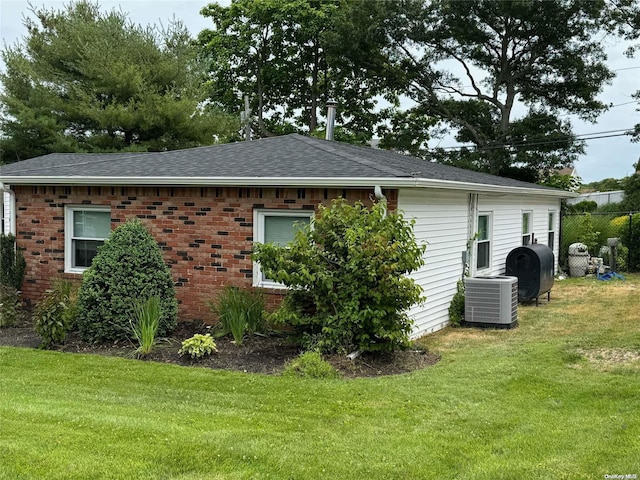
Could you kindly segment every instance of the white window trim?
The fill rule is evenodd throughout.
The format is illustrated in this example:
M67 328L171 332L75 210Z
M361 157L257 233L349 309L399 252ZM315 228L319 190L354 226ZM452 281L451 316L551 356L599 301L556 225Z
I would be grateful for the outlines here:
M528 245L533 244L533 231L532 233L533 225L533 210L523 210L522 212L521 219L520 224L521 222L521 239L522 245L525 245L524 239L525 235L529 237L529 241ZM523 228L525 223L523 222L525 214L529 214L528 228L528 232L525 233Z
M94 211L111 213L111 207L106 205L65 205L64 211L65 249L64 248L65 273L82 273L89 267L74 267L72 264L73 253L72 252L72 245L74 226L73 221L74 217L73 213L77 211Z
M556 242L557 238L556 240L557 221L558 217L557 210L551 208L548 212L548 221L550 215L553 215L553 222L552 229L548 230L548 234L553 233L554 237L554 246L553 250L555 250ZM547 236L547 244L548 244L548 235ZM552 246L548 245L547 246L551 247Z
M493 212L479 212L478 215L477 225L479 226L479 217L484 216L488 216L487 235L487 240L479 241L481 240L476 239L476 245L475 252L476 256L475 261L475 267L476 273L484 273L490 271L492 267L492 250L493 240L492 236L493 232ZM478 268L477 264L478 258L478 245L481 243L489 243L489 252L488 265L483 268Z
M254 227L253 238L254 242L260 243L264 243L265 225L265 217L277 216L290 217L295 217L308 216L312 220L315 213L315 210L304 210L294 209L290 210L278 209L254 209L253 216L253 223ZM263 276L259 263L254 261L253 264L253 279L252 283L254 287L282 289L288 289L285 285L267 279L263 280Z

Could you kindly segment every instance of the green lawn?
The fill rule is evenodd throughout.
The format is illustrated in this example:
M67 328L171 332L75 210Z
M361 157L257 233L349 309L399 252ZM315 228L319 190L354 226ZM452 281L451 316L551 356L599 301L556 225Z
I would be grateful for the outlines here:
M357 479L601 479L608 475L640 474L640 275L623 282L601 282L591 279L556 282L551 303L519 308L520 327L511 331L445 330L421 340L427 348L442 353L441 363L421 371L396 377L350 380L304 380L180 367L124 359L0 347L0 479Z

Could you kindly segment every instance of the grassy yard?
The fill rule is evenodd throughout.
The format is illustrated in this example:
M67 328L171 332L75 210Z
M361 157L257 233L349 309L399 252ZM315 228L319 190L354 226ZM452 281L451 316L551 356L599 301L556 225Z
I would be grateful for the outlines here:
M121 359L0 347L0 479L422 479L601 479L608 475L640 475L640 275L623 282L600 282L593 279L556 281L551 303L519 308L520 327L511 331L445 330L422 339L423 345L442 354L441 363L422 371L396 377L350 380L302 380L190 368Z

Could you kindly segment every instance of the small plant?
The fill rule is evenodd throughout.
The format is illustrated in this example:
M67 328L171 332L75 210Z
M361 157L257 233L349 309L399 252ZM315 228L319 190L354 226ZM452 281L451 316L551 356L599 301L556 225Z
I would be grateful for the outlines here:
M308 351L303 353L296 358L287 363L284 370L283 375L290 377L300 377L320 379L338 378L339 374L333 366L322 358L322 356L316 351Z
M63 313L63 319L69 331L74 330L76 326L76 318L78 306L78 294L79 286L76 284L66 279L57 279L53 281L52 289L59 291L61 296L64 300L65 306Z
M42 347L47 348L62 342L65 338L75 321L77 298L77 289L70 280L58 279L53 281L51 289L47 290L45 295L36 305L33 316L36 331L43 339Z
M450 324L455 327L459 326L464 318L465 310L465 285L462 279L457 282L457 290L453 297L448 311Z
M15 325L22 315L22 306L20 301L18 292L14 287L0 284L0 327L7 327Z
M135 305L134 309L136 320L130 322L133 335L139 345L135 353L142 356L148 355L156 344L156 338L159 326L161 314L160 300L157 296L153 296L144 301Z
M47 290L45 296L35 305L34 314L35 331L42 337L42 348L49 348L54 345L62 342L66 337L68 330L68 326L65 321L64 313L66 308L65 301L60 290Z
M220 330L222 335L231 333L237 345L241 345L245 334L253 334L264 330L264 318L263 314L265 306L264 296L261 293L253 290L243 289L232 286L226 286L215 300L211 300L207 302L212 312L218 317Z
M196 334L190 338L183 341L179 350L179 355L186 355L190 356L192 360L199 359L207 355L209 355L217 351L216 345L214 340L210 334Z

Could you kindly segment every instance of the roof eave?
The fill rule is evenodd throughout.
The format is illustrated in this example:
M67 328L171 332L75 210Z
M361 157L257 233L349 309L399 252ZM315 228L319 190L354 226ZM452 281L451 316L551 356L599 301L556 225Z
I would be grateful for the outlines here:
M524 194L565 198L577 197L578 194L562 190L527 187L493 185L468 182L408 177L292 177L132 177L82 176L4 176L3 182L10 185L96 186L116 185L121 186L271 186L284 187L288 186L309 187L369 188L375 185L379 185L385 188L436 188L499 194Z

